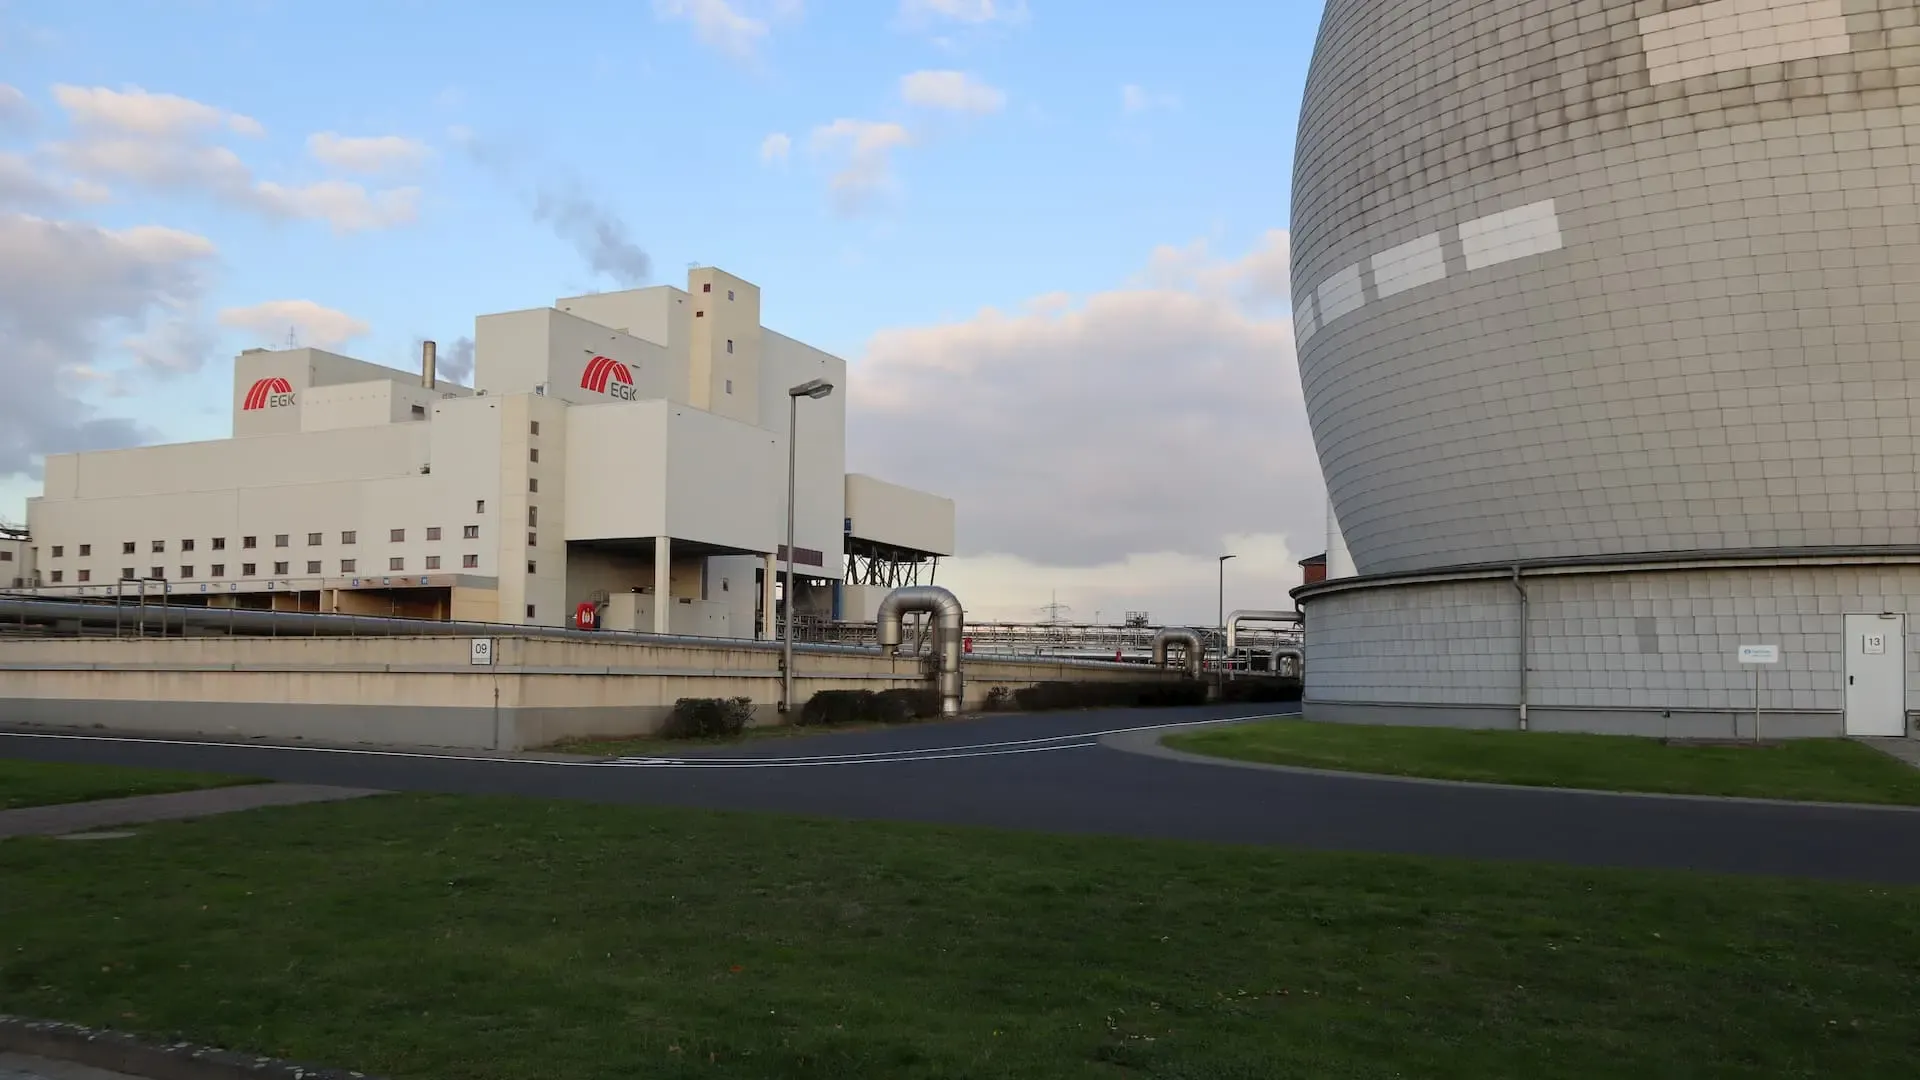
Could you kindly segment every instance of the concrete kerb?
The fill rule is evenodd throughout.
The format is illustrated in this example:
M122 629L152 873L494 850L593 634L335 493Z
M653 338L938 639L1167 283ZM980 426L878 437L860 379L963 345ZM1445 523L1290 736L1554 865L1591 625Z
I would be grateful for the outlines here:
M267 1057L182 1042L162 1043L111 1030L90 1028L77 1024L0 1015L0 1051L33 1055L37 1057L80 1064L152 1080L378 1080L363 1072L315 1067Z
M1799 800L1676 793L1623 791L1471 781L1338 770L1260 762L1193 753L1169 747L1162 742L1168 732L1149 730L1102 736L1099 743L1111 749L1195 765L1236 768L1371 783L1436 786L1509 792L1521 791L1548 795L1581 797L1594 796L1625 799L1744 804L1787 808L1886 812L1910 814L1920 813L1920 806L1888 804ZM1180 734L1271 719L1299 719L1299 713L1224 719L1215 724L1195 725Z

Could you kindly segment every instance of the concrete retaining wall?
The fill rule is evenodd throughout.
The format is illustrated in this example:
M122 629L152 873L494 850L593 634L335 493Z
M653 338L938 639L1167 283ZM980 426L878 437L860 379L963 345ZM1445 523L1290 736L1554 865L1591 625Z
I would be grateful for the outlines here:
M468 638L400 637L396 638L227 638L15 640L0 642L0 723L27 726L95 727L157 734L310 739L314 741L513 750L541 746L572 737L641 735L654 732L680 697L748 697L756 703L756 723L778 723L780 656L767 650L670 643L641 644L506 637L495 639L493 666L474 666ZM931 686L917 658L843 652L796 654L795 697L802 702L821 690ZM978 708L992 689L1055 680L1118 680L1172 677L1141 666L995 659L966 663L965 707Z

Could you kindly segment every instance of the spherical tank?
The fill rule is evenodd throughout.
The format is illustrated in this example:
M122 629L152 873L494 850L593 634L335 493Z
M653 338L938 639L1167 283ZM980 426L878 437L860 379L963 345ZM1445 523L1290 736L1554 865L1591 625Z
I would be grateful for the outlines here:
M1913 544L1920 531L1914 432L1920 401L1911 366L1920 356L1920 27L1907 0L1331 0L1325 13L1302 107L1293 193L1292 284L1301 376L1317 449L1341 528L1361 574L1592 557Z

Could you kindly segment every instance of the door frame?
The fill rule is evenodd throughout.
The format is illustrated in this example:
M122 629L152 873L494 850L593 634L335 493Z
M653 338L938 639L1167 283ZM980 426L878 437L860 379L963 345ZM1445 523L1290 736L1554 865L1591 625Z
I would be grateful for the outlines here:
M1842 684L1842 730L1844 735L1868 737L1906 737L1910 734L1906 693L1909 689L1907 627L1906 613L1884 612L1844 612L1843 617L1842 675L1849 681ZM1900 648L1888 652L1896 652L1899 681L1898 712L1898 731L1893 733L1854 732L1849 701L1854 673L1851 664L1854 653L1852 647L1854 633L1849 625L1856 619L1881 621L1891 623L1892 628L1888 636L1898 638Z

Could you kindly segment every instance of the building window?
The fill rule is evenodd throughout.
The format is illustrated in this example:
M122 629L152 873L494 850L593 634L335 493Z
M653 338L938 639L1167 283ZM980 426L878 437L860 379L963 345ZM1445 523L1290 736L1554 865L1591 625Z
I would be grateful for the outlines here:
M340 565L342 574L350 574L356 572L357 560L353 559L342 559Z
M179 577L183 579L193 578L195 569L193 565L182 565L180 569Z
M727 293L728 300L732 302L735 298L734 290L729 289Z
M78 551L79 557L91 557L91 544L81 544Z
M537 573L537 563L530 559L527 563L527 574L532 575Z
M290 539L289 534L276 534L274 545L277 548L284 548L289 546Z
M14 561L14 553L11 551L0 550L0 562L9 562Z
M712 289L711 283L703 283L702 290L703 293L711 293Z
M477 568L479 564L478 556L474 554L469 554L462 557L462 564L463 568Z
M390 571L402 571L405 567L405 562L403 557L391 557L389 561L389 567Z
M469 525L464 527L463 532L463 537L469 539L475 539L479 537L479 525Z
M530 434L536 436L540 435L540 422L536 420L530 422Z
M486 505L485 500L476 500L476 514L484 514Z
M529 477L529 492L536 493L539 491L538 480L537 478Z
M344 545L352 545L357 543L357 530L350 530L341 532L341 543Z
M78 571L78 581L83 583L90 582L90 570L86 569L82 569Z
M124 567L121 571L121 581L134 580L136 577L135 569L131 567Z
M150 568L149 577L153 579L162 580L166 578L164 567L160 566L154 566Z
M318 560L308 560L306 574L313 575L317 575L322 573L322 563Z
M729 395L733 393L733 382L730 378L725 381L725 392Z
M536 606L531 604L526 606L526 615L528 619L532 619L536 617Z
M216 578L225 576L226 569L224 564L212 564L210 568L210 576Z
M226 549L226 541L224 537L217 537L212 539L212 549L217 551Z
M726 349L727 353L732 354L734 353L734 343L732 339L726 339Z
M274 574L279 575L285 575L289 573L289 563L285 561L278 561L274 563Z
M180 551L185 552L194 551L196 542L192 539L182 539Z
M56 569L51 571L51 581L54 583L61 583L63 579L63 571Z
M529 453L529 458L530 462L538 463L539 459L539 448L530 448Z
M426 531L426 539L429 541L437 541L441 539L441 531L440 527L429 527Z
M243 549L251 550L257 548L257 537L251 536L243 537Z
M704 310L697 310L695 314L695 318L704 318Z
M51 548L52 557L57 558L63 557L64 553L64 547L57 545Z
M537 506L529 506L528 511L528 526L537 526Z
M135 552L136 546L134 542L123 542L123 554L131 554Z
M441 568L441 557L436 555L425 556L425 568L429 570L437 570Z
M166 549L164 541L156 540L151 542L151 551L155 553L163 553Z
M533 532L529 532L527 535L527 546L532 547L537 546L537 534Z
M404 528L390 529L390 542L397 543L404 542L405 538L405 532Z
M307 542L308 546L320 546L323 542L323 533L319 532L311 532L307 534Z
M414 419L424 419L426 416L425 406L421 405L411 405L411 417Z
M242 564L241 571L241 575L247 578L251 578L255 576L257 572L257 564L249 562Z

